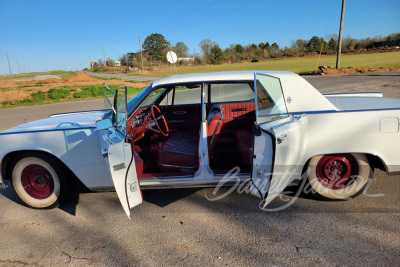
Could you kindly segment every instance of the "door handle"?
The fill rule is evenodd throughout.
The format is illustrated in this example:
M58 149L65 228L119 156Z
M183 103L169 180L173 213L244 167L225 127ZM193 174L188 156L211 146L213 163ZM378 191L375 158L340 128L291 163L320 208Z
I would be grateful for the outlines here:
M107 148L103 148L101 151L101 153L103 157L104 158L108 158L108 152Z
M248 109L244 108L237 108L230 110L233 112L245 111Z
M188 113L185 111L176 111L172 112L174 115L182 115Z
M277 143L279 144L283 142L287 137L287 135L285 134L280 136L277 138Z

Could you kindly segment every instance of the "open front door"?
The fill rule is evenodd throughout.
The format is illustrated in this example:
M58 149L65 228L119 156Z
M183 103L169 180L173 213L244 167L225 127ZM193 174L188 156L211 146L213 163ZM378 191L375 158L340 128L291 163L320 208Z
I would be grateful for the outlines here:
M130 218L130 209L142 203L142 195L137 175L133 153L133 149L132 145L126 136L126 113L127 93L126 88L117 88L114 98L114 103L112 106L111 117L97 122L97 128L99 131L99 137L102 150L100 150L105 160L105 163L109 170L118 196L125 212Z
M304 153L307 141L307 129L308 121L306 115L294 116L288 115L286 105L279 78L274 77L261 74L255 74L254 84L256 104L256 114L257 118L254 132L253 163L251 190L252 193L264 199L263 207L268 204L288 186L293 181L300 178L302 173Z

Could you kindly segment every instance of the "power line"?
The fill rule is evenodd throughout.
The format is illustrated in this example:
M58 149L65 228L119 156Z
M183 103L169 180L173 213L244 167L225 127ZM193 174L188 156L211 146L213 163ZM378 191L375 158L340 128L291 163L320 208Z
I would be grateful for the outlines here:
M208 4L207 4L197 8L190 12L188 12L188 15L178 18L180 19L175 19L157 26L153 27L150 28L142 32L146 33L141 35L146 35L151 31L158 31L167 25L171 24L182 23L188 18L190 19L194 19L193 15L199 12L201 12L208 8L213 6L214 5L218 2L223 2L228 0L216 0ZM113 42L128 40L132 39L136 37L135 35L131 35L120 39L112 40L108 40L106 41ZM222 5L218 8L224 8L225 6L226 5Z
M212 17L214 18L215 16L215 14L211 14L211 15L206 17L202 19L197 20L191 23L187 23L183 25L180 29L196 24L204 21ZM242 5L230 8L231 9L228 9L224 12L222 13L228 13L235 10L247 5L254 3L261 0L254 0L254 1L246 3ZM168 30L164 30L163 33L168 32L172 30L172 28ZM180 26L182 25L174 25L176 26ZM209 13L208 11L207 13ZM220 12L219 14L221 14Z
M222 8L226 8L226 5L220 5L210 10L206 10L219 2L222 3L227 0L217 0L208 5L205 9L201 8L201 7L188 13L189 15L182 17L181 18L177 20L173 20L167 23L165 23L157 27L150 28L149 30L145 31L146 35L150 33L152 31L163 31L160 29L174 27L178 25L183 25L185 22L197 19L198 18L209 13L217 10ZM197 17L194 13L195 13L199 11L201 12ZM172 24L172 27L167 25ZM228 2L232 3L232 0Z

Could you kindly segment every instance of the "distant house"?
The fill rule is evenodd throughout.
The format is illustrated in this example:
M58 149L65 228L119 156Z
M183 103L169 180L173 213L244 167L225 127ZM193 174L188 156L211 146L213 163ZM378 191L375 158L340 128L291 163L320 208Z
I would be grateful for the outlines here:
M177 58L178 61L194 61L194 57L186 57L184 58Z
M115 61L115 65L116 67L120 67L121 65L121 61Z

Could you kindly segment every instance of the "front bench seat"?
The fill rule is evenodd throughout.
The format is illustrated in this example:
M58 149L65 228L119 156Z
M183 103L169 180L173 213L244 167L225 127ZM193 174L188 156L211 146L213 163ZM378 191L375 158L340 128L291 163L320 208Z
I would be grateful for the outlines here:
M158 164L161 170L165 172L179 171L182 172L192 172L197 170L199 162L198 155L198 151L199 135L196 139L188 138L183 138L184 134L177 133L170 136L165 143L162 144L158 153ZM211 156L214 149L217 138L221 130L223 117L221 110L222 109L220 105L213 105L207 117L207 139L209 150L209 155Z

